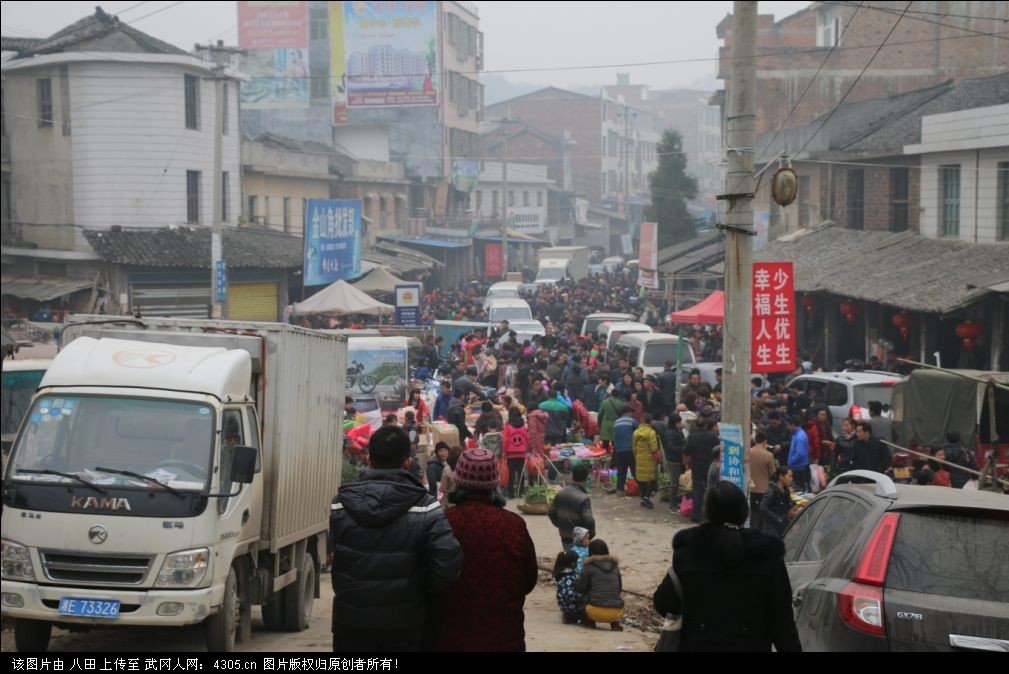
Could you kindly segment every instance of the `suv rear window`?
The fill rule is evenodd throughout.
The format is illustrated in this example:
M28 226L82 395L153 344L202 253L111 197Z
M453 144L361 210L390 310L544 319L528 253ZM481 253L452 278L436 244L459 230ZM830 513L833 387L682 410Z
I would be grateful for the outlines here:
M1009 517L1006 513L988 512L967 515L939 512L902 512L885 584L887 588L947 596L1009 603L1009 566L1005 562L1005 545L1009 537Z
M863 384L854 386L854 399L853 403L861 407L867 407L869 401L878 401L885 405L890 404L894 387L880 384Z

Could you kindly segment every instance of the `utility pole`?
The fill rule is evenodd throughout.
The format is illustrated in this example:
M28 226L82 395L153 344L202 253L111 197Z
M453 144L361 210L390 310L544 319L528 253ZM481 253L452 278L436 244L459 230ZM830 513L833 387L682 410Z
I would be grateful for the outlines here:
M624 105L623 111L625 131L624 138L624 199L624 212L626 212L630 194L630 174L629 170L630 164L631 145L629 128L630 110L628 106Z
M508 188L508 139L510 118L506 117L502 122L503 133L502 170L503 195L504 203L504 217L501 223L501 245L502 267L502 278L507 280L508 268L508 228L511 221L510 214L510 200Z
M228 96L225 92L225 85L228 79L224 75L224 71L234 53L239 53L239 50L226 47L220 39L216 45L196 46L196 51L209 51L214 63L215 104L214 151L212 185L213 215L211 234L211 318L227 318L226 301L219 293L219 289L225 282L226 268L224 264L222 235L223 215L223 129ZM235 132L240 133L236 119L235 124Z
M725 293L725 317L723 351L724 386L722 408L722 421L741 427L744 453L749 448L751 399L748 380L751 367L751 331L753 220L753 194L754 190L753 159L755 140L755 100L756 88L755 55L757 1L735 0L733 11L733 45L726 141L727 169L724 194L718 198L727 201L724 224L719 226L726 232ZM749 463L744 461L745 471L744 484L749 484Z

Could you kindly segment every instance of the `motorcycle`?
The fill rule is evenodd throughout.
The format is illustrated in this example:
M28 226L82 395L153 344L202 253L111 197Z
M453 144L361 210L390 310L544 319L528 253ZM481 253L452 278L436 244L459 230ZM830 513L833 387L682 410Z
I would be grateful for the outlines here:
M353 361L352 366L347 369L347 381L346 386L349 391L357 384L363 393L372 393L377 386L377 382L373 376L364 374L365 367L361 362Z

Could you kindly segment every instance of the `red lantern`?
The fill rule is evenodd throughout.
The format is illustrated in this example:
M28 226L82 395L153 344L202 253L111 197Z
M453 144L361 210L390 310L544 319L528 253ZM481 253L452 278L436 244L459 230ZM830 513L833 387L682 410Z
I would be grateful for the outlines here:
M805 309L807 313L810 317L813 316L815 308L816 302L815 297L808 293L803 295L800 299L800 303Z
M839 308L842 314L844 314L849 324L854 324L858 311L858 306L856 302L850 299L846 299L840 303Z
M982 333L982 326L970 320L967 320L957 325L955 329L955 333L957 337L963 340L963 347L967 349L972 349L974 342Z
M905 311L901 311L901 312L894 314L891 320L892 324L899 329L902 337L905 341L908 339L911 328L914 322L912 316Z

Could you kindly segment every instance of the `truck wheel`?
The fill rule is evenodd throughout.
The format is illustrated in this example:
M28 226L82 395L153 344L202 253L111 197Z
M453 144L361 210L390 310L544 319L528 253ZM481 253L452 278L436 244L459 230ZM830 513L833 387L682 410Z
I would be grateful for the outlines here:
M315 590L315 570L314 561L311 554L305 553L297 580L283 590L284 602L284 626L287 631L295 632L302 631L309 626L313 606Z
M283 614L283 590L272 595L269 599L263 603L261 607L264 626L268 631L280 631L284 629Z
M223 604L217 614L211 616L206 620L207 638L207 648L209 652L233 652L238 636L242 600L239 594L238 581L236 570L232 566L226 580Z
M43 652L47 650L50 639L52 627L52 622L26 619L15 619L15 644L18 652Z

